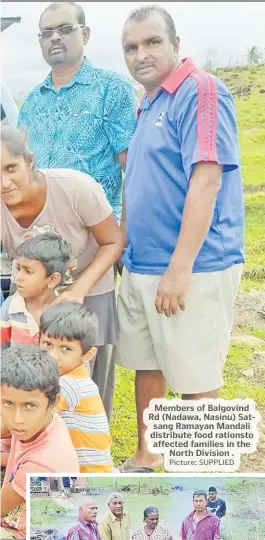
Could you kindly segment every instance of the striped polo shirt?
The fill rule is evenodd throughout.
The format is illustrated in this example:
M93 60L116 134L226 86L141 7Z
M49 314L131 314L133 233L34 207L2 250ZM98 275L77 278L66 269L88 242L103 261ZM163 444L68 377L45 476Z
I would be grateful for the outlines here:
M37 323L33 317L28 311L26 307L25 299L17 292L13 295L8 297L3 303L1 307L1 347L4 349L13 345L28 344L38 344L39 340L39 328Z
M82 364L70 372L60 377L61 394L57 412L59 412L69 430L70 435L78 457L80 466L80 472L112 472L112 461L110 452L111 444L108 421L100 395L97 386L89 376L86 366Z
M125 182L126 218L128 245L123 262L130 273L163 275L169 265L178 241L183 218L183 213L192 175L197 164L203 162L213 162L223 166L222 186L216 199L212 222L207 235L194 263L193 272L211 272L224 270L235 264L244 262L244 215L243 188L240 161L236 112L233 97L221 80L197 68L192 60L187 58L164 82L152 101L145 94L140 105L138 125L129 148L126 167Z

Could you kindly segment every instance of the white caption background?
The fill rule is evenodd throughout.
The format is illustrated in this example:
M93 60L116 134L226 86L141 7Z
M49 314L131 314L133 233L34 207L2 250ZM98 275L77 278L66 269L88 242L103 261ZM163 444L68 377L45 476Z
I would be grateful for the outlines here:
M241 454L248 454L256 451L259 435L258 425L260 420L260 414L256 409L256 403L250 399L236 399L231 401L220 399L215 400L205 399L194 401L190 401L178 399L169 400L165 399L153 399L144 413L143 419L147 427L146 436L149 452L164 454L164 466L167 471L172 472L184 471L195 472L201 471L232 472L239 470Z

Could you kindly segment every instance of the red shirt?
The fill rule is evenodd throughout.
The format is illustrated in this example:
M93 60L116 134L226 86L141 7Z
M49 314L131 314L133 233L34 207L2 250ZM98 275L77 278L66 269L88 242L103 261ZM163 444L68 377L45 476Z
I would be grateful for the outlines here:
M194 518L195 511L193 511L184 521L182 525L181 532L181 536L182 540L216 540L221 538L220 523L220 519L214 515L209 511L206 514L198 523Z
M79 517L77 524L69 530L66 540L101 540L101 538L100 534L98 530L98 525L96 522L92 523L89 523L83 519L84 518Z

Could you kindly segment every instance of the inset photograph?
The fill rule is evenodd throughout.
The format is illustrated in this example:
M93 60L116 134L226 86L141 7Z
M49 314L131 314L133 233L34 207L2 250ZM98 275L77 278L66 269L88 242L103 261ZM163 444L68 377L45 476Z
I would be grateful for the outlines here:
M30 478L28 498L30 513L30 540L149 540L224 540L261 540L265 538L265 478L233 476L228 477L222 476L185 477L164 475L154 476L85 476L74 477L36 476Z

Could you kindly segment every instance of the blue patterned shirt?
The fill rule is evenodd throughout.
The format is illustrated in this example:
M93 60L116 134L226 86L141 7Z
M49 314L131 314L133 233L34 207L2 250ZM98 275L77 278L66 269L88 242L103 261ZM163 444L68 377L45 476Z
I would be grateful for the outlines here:
M51 72L43 82L30 92L21 109L18 124L27 129L30 148L35 155L35 160L37 168L67 168L77 170L89 174L102 184L108 199L113 208L115 217L119 220L121 212L122 172L121 166L117 155L127 149L136 127L137 96L134 88L126 78L119 74L96 68L85 58L79 71L70 82L58 90L53 86Z

